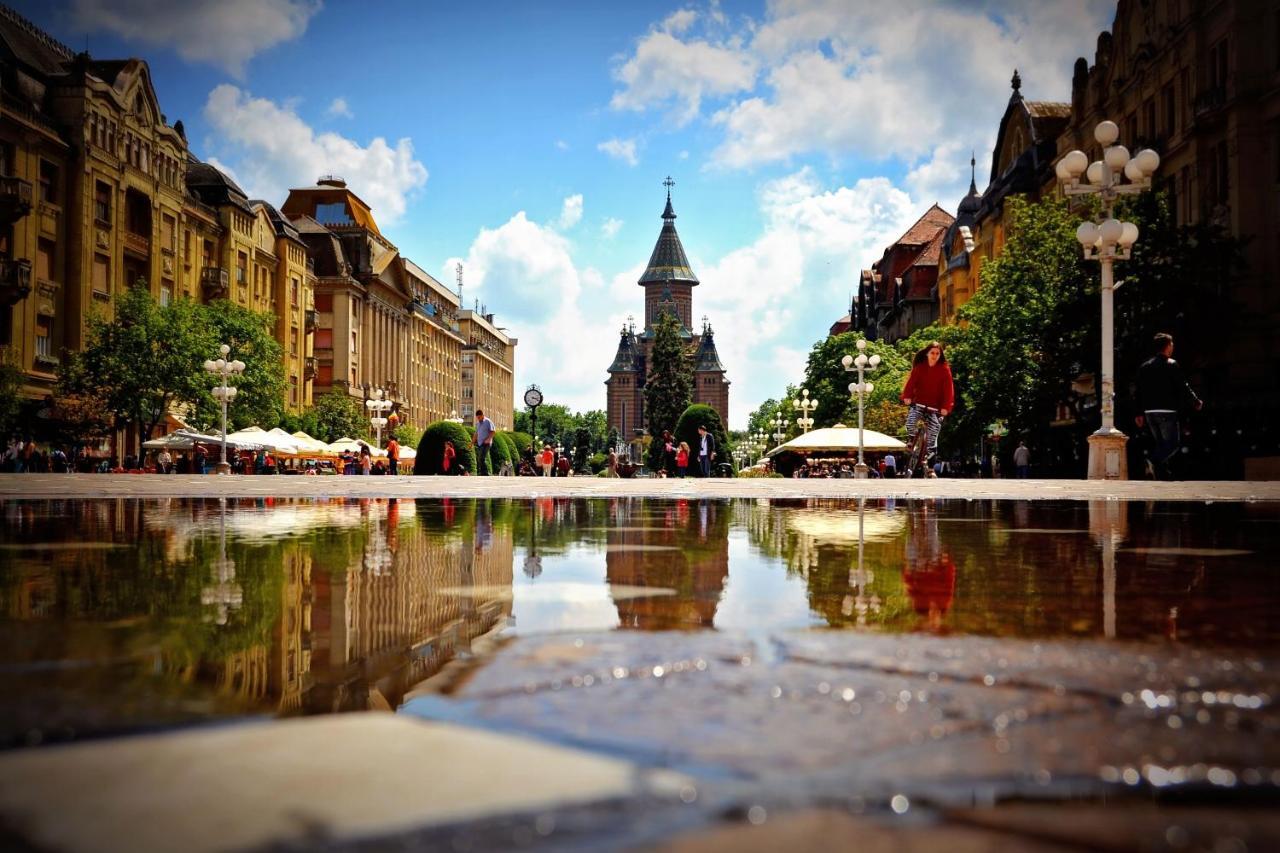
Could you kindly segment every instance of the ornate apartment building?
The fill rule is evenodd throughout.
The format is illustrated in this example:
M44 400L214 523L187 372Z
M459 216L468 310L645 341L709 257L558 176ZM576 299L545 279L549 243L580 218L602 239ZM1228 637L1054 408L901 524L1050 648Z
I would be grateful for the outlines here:
M705 317L699 334L692 333L693 289L699 282L692 269L675 227L675 215L670 196L671 181L668 177L666 205L662 215L663 225L648 264L638 283L645 290L645 317L643 331L638 334L631 322L622 328L616 356L608 369L607 392L607 424L627 440L645 427L644 392L648 361L656 325L664 313L676 318L686 346L693 383L693 402L709 405L716 410L724 424L728 425L729 381L716 349L712 327Z
M508 336L504 330L494 325L494 315L478 309L460 311L459 316L464 342L461 354L461 388L462 400L459 412L465 423L474 425L476 410L483 411L499 430L509 431L514 428L514 357L517 340Z

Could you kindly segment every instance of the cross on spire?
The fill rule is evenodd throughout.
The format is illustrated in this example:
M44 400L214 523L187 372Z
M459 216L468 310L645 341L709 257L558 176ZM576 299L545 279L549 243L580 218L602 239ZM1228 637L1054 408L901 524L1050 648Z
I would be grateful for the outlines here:
M668 200L670 199L670 193L671 189L675 184L674 180L668 175L664 181L663 180L663 185L667 188L667 192Z

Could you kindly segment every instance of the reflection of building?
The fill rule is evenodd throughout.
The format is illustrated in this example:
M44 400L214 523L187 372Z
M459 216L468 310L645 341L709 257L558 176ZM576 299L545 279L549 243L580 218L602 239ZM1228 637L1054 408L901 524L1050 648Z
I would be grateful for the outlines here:
M678 501L660 506L663 516L629 523L630 501L621 502L616 522L607 533L606 556L606 577L610 585L622 588L613 593L622 628L653 630L711 627L728 577L728 529L731 512L728 505L716 501ZM645 588L652 589L658 594L644 595Z
M436 671L473 638L495 626L509 613L514 553L510 526L487 527L487 508L481 507L448 529L400 528L398 503L373 502L360 554L331 562L319 553L313 574L315 600L312 619L315 641L311 662L316 686L307 703L310 710L362 710L368 708L394 708L409 688ZM375 573L365 565L368 554L390 551L390 565Z

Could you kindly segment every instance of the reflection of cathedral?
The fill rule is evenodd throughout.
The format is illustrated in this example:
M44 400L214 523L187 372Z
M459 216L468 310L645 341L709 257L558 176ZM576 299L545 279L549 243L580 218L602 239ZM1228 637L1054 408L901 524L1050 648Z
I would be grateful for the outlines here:
M624 440L629 440L637 429L645 428L644 399L645 379L656 327L663 314L675 318L688 355L694 402L709 405L720 415L722 423L727 424L729 384L717 352L710 323L704 317L700 332L693 332L693 288L700 283L692 270L675 227L676 216L671 202L670 187L673 183L669 177L667 203L662 215L663 225L647 267L637 283L645 289L644 329L638 334L632 322L623 328L616 356L608 369L607 392L607 420L609 427L617 429Z
M729 505L707 500L661 503L621 500L613 528L607 532L606 572L622 628L655 630L712 627L728 576L728 528L731 514Z

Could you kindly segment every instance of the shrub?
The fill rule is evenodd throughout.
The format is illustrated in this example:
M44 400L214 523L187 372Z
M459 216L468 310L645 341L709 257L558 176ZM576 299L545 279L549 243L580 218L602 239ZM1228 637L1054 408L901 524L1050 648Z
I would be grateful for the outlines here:
M607 456L603 453L597 453L589 457L588 463L592 474L598 474L603 471L607 463Z
M731 449L728 442L725 430L718 414L712 407L704 404L695 404L688 407L681 416L675 429L675 440L677 444L682 441L687 443L690 449L688 476L700 477L701 473L698 458L700 439L697 429L701 425L705 425L715 441L715 450L716 456L712 463L713 471L715 465L726 462L732 465Z
M765 471L758 469L742 469L735 475L740 478L777 478L784 479L783 475L774 471Z
M513 431L506 434L512 441L515 449L517 458L523 458L530 447L532 443L532 436L528 433L517 431Z
M497 474L510 459L511 447L506 437L499 433L495 433L490 451L490 460L491 474Z
M421 475L445 473L441 470L445 441L452 441L456 453L450 473L454 473L459 466L468 473L475 473L476 457L470 434L465 426L448 421L438 421L429 425L423 433L417 449L417 456L414 463L414 474Z

